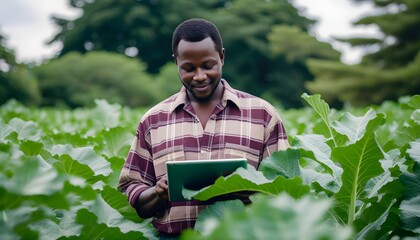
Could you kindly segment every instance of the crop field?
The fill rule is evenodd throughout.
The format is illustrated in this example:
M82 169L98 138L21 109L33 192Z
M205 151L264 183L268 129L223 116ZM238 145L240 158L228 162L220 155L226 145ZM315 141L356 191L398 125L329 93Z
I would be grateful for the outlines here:
M302 99L308 104L302 109L279 110L287 131L292 148L274 154L262 162L258 170L241 168L229 176L219 178L213 185L197 191L183 190L184 197L206 200L219 195L244 190L257 192L252 197L252 204L244 206L239 200L216 203L201 213L195 229L183 232L182 239L389 239L420 238L420 96L405 97L396 102L385 102L381 105L364 108L345 108L341 110L332 109L317 95L303 94ZM158 237L149 220L140 219L123 194L117 190L119 174L131 144L139 120L147 109L133 109L96 99L96 107L74 109L30 108L12 100L0 107L0 239L157 239Z

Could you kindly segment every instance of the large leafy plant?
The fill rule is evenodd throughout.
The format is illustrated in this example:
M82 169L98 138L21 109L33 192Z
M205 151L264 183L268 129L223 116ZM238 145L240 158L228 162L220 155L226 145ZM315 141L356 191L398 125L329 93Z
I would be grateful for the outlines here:
M302 239L320 239L324 237L328 239L349 238L348 228L353 229L353 237L357 239L367 239L388 238L392 236L420 236L419 212L415 210L419 208L419 138L420 132L414 130L419 128L418 112L420 95L413 97L406 103L401 104L412 114L405 118L398 119L390 115L390 121L397 121L396 139L406 139L405 143L388 137L390 129L382 130L389 114L395 113L370 108L360 117L347 112L338 117L318 95L311 96L304 94L303 96L318 117L312 132L295 136L292 149L276 153L262 162L259 171L240 169L228 177L219 178L213 185L198 191L184 190L184 196L201 200L206 200L221 194L249 190L261 193L265 198L258 195L253 204L239 212L237 206L230 210L229 204L215 205L210 208L223 208L209 211L220 214L206 214L200 218L198 224L201 235L197 232L185 234L185 237L191 236L209 239L225 236L229 233L225 226L238 219L248 219L248 227L252 228L253 223L261 221L265 227L262 231L268 231L276 236L287 238L300 228L291 223L283 231L278 221L273 221L265 216L260 217L256 214L251 214L263 201L266 207L265 212L275 212L279 215L286 214L265 201L276 201L289 204L291 209L311 197L315 199L329 199L335 203L322 210L328 218L322 222L330 227L324 226L331 235L322 236L314 235L307 235ZM287 193L294 198L295 202L276 197L276 200L266 200L281 193ZM312 214L317 215L318 208L314 207L308 209L299 221L303 223L306 217ZM343 233L335 236L337 229L345 229ZM235 239L242 239L237 235L231 235ZM293 218L300 214L294 211ZM219 220L210 222L207 218ZM407 132L413 133L408 137Z
M199 191L184 191L184 196L203 200L227 193L239 191L254 191L251 205L244 205L239 201L218 202L201 213L195 229L184 232L183 239L343 239L376 239L398 237L419 237L420 140L420 96L401 99L399 103L388 102L368 109L349 109L341 111L332 110L319 96L302 95L312 108L286 111L282 113L292 145L290 150L275 153L262 162L258 170L240 169L230 176L218 179L215 184ZM132 140L135 126L145 109L129 109L98 100L95 108L70 110L44 109L31 109L12 101L0 107L0 239L153 239L158 236L148 220L141 220L128 203L126 197L116 190L118 176Z

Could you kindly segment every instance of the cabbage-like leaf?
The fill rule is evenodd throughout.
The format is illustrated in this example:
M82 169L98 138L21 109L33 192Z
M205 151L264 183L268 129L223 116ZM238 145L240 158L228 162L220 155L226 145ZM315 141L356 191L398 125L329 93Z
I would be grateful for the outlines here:
M111 104L106 101L107 100L101 99L96 99L95 101L96 107L92 110L93 112L93 116L96 116L92 119L94 122L94 127L97 129L104 129L116 127L119 125L119 120L121 113L120 108L121 110L121 105L117 104Z
M323 100L322 100L320 95L318 94L312 95L308 95L307 93L303 93L301 97L311 106L320 117L324 123L327 128L328 132L324 132L322 133L324 136L333 138L334 136L328 116L330 112L330 109L328 104Z
M113 128L108 130L104 130L99 133L95 138L97 143L98 142L100 146L99 151L108 158L115 157L125 158L130 148L132 142L134 138L134 134L131 134L121 127Z
M301 199L296 200L286 194L282 194L279 196L271 197L260 195L255 197L253 203L243 211L226 211L218 224L209 231L205 231L204 234L191 230L183 232L181 239L235 239L239 240L246 239L306 239L310 240L315 239L349 239L352 234L351 230L347 227L338 226L334 221L328 211L332 205L331 199L316 199L306 196Z
M69 155L72 159L76 160L80 163L88 166L92 169L95 174L95 176L100 175L108 176L111 172L110 163L100 156L95 153L92 147L85 147L75 148L68 144L63 145L54 145L50 151L51 155L56 155L61 156L65 154Z
M366 239L375 239L379 236L374 235L381 229L381 227L386 220L387 220L390 210L391 209L395 202L395 200L394 200L377 220L372 223L368 224L365 228L358 232L358 233L355 239L361 240Z
M86 204L87 209L80 209L77 213L77 222L84 225L82 231L81 238L88 239L114 239L118 238L131 239L138 239L143 236L146 239L153 239L156 234L149 221L145 221L141 223L136 223L127 219L105 201L102 197L98 195L95 201Z
M40 236L40 239L57 239L61 237L70 237L75 236L73 237L79 236L83 225L76 223L76 216L77 208L74 208L69 211L63 211L55 210L57 222L49 218L46 218L40 221L30 224L30 228L38 232Z
M300 175L299 164L299 150L289 148L288 150L274 152L271 156L266 158L260 163L259 170L269 179L273 179L280 175L289 178L293 178Z
M420 95L414 95L416 96L412 96L409 101L408 104L408 105L414 109L420 109Z
M296 198L298 198L310 191L310 187L302 184L301 178L288 179L282 176L279 176L273 180L268 179L260 172L249 166L248 169L240 168L228 176L226 177L219 177L213 185L207 187L197 191L186 189L184 188L182 192L183 196L187 199L192 199L192 198L203 201L224 194L243 191L252 191L264 193L270 195L276 195L283 191Z
M401 218L404 229L410 230L418 234L420 234L420 195L407 200L402 201L401 206L400 204Z
M209 235L223 220L226 212L236 212L245 211L245 207L243 203L239 200L232 200L228 201L219 201L214 203L200 213L196 222L194 229L200 232L204 235Z
M410 118L418 125L420 125L420 109L416 109L412 114Z
M358 200L360 200L359 196L363 193L366 184L370 179L378 176L384 171L381 166L379 160L383 158L383 155L376 142L373 134L371 133L366 135L354 144L344 147L338 147L332 150L332 159L340 163L344 171L342 177L342 186L339 192L334 195L337 202L336 211L342 221L351 225L355 218L356 206Z
M38 160L34 159L28 159L25 164L16 169L11 179L9 181L7 178L3 177L2 181L0 181L0 185L9 191L16 194L24 196L39 195L51 195L58 192L62 190L64 183L66 179L63 175L59 175L55 169L51 168L41 168Z
M110 206L119 212L125 218L134 222L142 222L143 220L138 216L136 211L135 210L129 203L126 195L125 195L116 189L109 186L105 186L101 192L101 195L105 202Z
M301 155L309 155L310 158L318 163L325 169L327 173L331 174L337 186L341 186L341 177L343 170L338 166L331 160L331 148L325 143L326 139L322 135L310 134L304 134L306 135L295 136L298 141L295 146L296 147L300 148L300 152L305 152Z
M59 157L58 161L54 162L53 165L57 170L64 173L68 175L77 176L81 177L82 178L87 182L93 183L97 180L93 178L95 175L92 169L88 166L84 164L78 163L80 162L73 159L68 155L66 154Z
M44 146L41 142L38 142L30 140L25 140L20 143L20 149L28 156L34 156L39 155Z
M407 152L411 158L417 162L419 165L420 163L420 139L416 140L418 141L412 142L410 144L410 149L407 150Z
M332 122L331 126L332 125L336 131L348 137L351 143L354 143L362 138L367 130L368 125L373 119L378 118L374 110L370 109L365 115L361 117L357 117L347 112L337 121ZM376 126L372 126L370 123L370 127L377 129Z
M25 121L19 118L14 118L9 122L8 126L12 129L12 131L17 133L18 135L18 139L21 140L26 140L39 141L41 137L42 133L40 129L38 129L38 124L32 121Z

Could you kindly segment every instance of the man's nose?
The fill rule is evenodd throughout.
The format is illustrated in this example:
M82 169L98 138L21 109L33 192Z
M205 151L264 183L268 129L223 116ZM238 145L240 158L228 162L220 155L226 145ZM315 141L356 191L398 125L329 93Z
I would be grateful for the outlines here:
M207 75L206 75L205 71L204 71L200 68L198 68L194 77L193 76L193 80L196 80L201 81L207 79Z

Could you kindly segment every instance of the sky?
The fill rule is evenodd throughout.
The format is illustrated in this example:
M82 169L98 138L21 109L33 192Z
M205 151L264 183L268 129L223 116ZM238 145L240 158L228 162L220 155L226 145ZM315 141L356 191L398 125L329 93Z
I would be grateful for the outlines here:
M68 0L0 0L0 33L6 37L6 46L15 51L16 57L18 62L25 63L33 62L40 63L45 59L52 57L61 49L61 45L57 43L52 45L47 45L47 43L54 35L58 31L51 19L52 15L63 17L70 19L74 19L80 16L81 12L76 9L71 8L68 4ZM362 49L351 48L349 45L335 41L333 37L369 36L376 35L380 35L379 30L375 26L367 27L353 27L351 23L365 15L373 14L373 8L371 3L356 4L349 0L293 0L295 6L299 8L301 13L309 18L319 21L310 32L321 41L330 42L336 50L342 52L342 62L349 64L354 64L358 63L363 53Z

